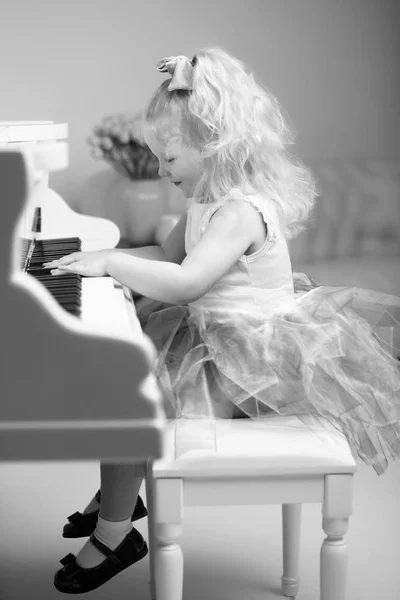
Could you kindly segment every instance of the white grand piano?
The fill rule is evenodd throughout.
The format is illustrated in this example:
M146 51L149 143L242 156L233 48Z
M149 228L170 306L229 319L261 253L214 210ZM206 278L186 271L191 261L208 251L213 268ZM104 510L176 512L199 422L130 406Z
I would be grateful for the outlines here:
M0 122L0 182L2 211L0 243L1 330L0 391L0 461L29 460L153 459L163 456L165 420L160 392L151 369L156 352L151 342L141 331L130 290L120 286L111 278L50 277L40 269L43 251L58 249L63 255L76 249L93 250L116 246L120 231L111 221L77 214L48 185L49 172L68 167L68 125L49 122ZM61 243L73 243L67 252ZM56 283L62 287L61 292L52 288ZM76 238L69 242L63 238Z

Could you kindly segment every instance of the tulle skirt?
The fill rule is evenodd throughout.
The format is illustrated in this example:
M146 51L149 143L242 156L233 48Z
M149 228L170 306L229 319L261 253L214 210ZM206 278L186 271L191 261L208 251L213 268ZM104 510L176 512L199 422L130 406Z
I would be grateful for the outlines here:
M239 314L216 315L206 310L192 310L187 305L175 305L149 300L138 307L138 317L144 333L148 335L156 347L157 357L154 369L163 396L166 416L182 424L191 422L190 449L212 448L215 419L244 417L263 420L273 413L283 415L295 415L307 425L307 415L313 415L327 421L345 435L352 449L380 475L386 470L389 460L400 457L400 363L381 336L382 327L399 326L400 298L361 288L318 286L302 274L295 274L294 308L286 312L276 311L267 316L259 312ZM176 449L176 457L188 450L183 441ZM195 428L196 422L201 424L201 430Z

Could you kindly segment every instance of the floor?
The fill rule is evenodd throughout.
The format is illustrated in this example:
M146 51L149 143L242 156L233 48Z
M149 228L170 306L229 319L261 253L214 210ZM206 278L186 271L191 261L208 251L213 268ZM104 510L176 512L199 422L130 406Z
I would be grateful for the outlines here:
M84 508L98 488L99 470L96 462L60 463L30 463L0 464L0 600L59 600L62 596L53 586L53 575L61 566L58 561L68 553L77 553L82 545L83 539L69 540L61 538L61 532L67 515ZM184 600L275 600L280 598L281 556L281 526L279 506L261 506L250 508L186 508L182 541L185 563ZM392 464L383 476L378 477L372 469L359 462L355 482L354 510L347 535L349 555L347 600L393 600L400 597L400 513L399 508L400 486L400 461ZM321 526L321 507L317 504L303 505L300 569L301 583L297 600L317 600L319 596L319 551L324 536ZM98 600L150 600L148 557L126 570L100 588L86 595ZM134 524L147 539L147 518ZM144 485L140 493L145 501Z

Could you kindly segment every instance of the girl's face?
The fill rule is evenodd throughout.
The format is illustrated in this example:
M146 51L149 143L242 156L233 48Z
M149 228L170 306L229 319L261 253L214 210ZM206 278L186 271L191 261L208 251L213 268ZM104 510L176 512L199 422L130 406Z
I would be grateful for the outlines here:
M201 177L203 162L199 151L185 144L182 138L178 136L170 139L166 144L157 139L154 133L145 124L144 133L144 137L147 144L154 155L158 158L159 164L159 175L166 178L182 190L185 198L189 198L193 196L193 192Z

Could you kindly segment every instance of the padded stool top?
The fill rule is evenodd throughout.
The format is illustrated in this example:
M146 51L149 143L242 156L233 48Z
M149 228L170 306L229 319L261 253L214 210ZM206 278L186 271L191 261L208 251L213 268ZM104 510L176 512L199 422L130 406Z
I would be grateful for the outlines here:
M356 464L345 436L328 422L319 417L307 416L307 426L295 416L282 416L275 414L259 419L217 419L214 424L215 430L216 448L208 450L190 450L190 434L196 435L196 431L201 433L202 420L187 420L183 427L188 437L187 451L175 460L175 450L176 436L179 431L174 420L169 422L166 434L165 454L163 458L155 461L153 467L153 477L180 477L193 478L230 476L251 477L262 475L316 474L355 473Z

